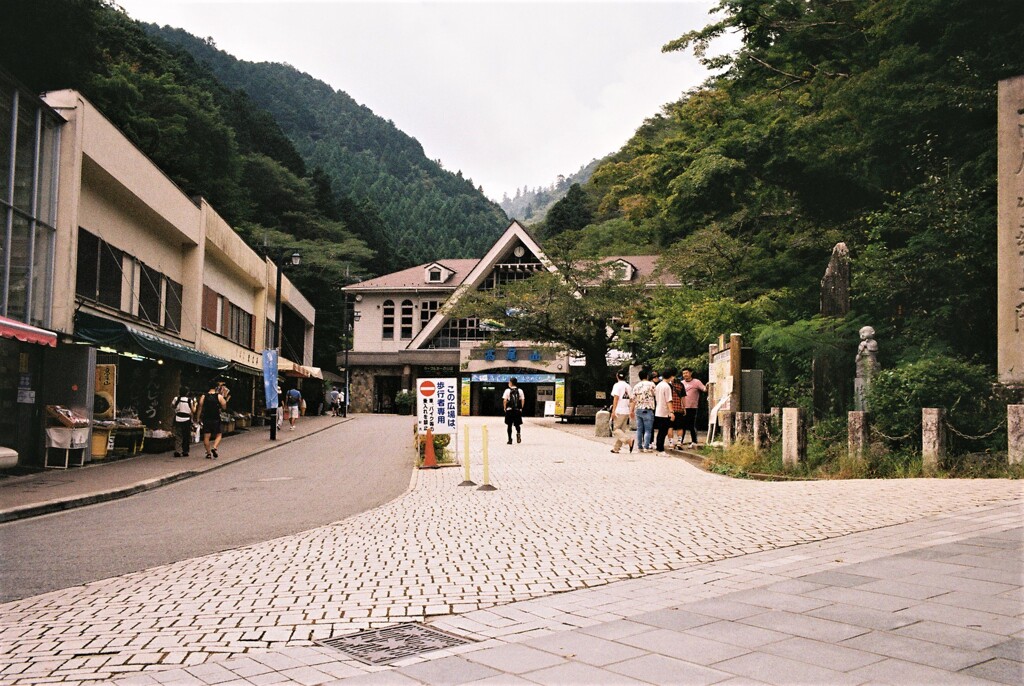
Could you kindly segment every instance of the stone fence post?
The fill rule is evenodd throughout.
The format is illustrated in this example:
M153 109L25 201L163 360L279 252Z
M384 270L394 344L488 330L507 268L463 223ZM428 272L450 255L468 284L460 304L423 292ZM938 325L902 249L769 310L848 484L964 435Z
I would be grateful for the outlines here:
M768 413L753 413L753 443L755 450L759 452L767 450L772 445L774 427L772 421L772 415Z
M863 411L850 411L848 414L848 453L851 458L857 461L864 461L869 439L869 429L867 413Z
M771 427L771 431L773 435L781 435L782 427L782 407L770 407Z
M737 442L751 443L753 438L753 413L749 412L737 412L735 416L736 438Z
M922 408L922 467L925 475L931 476L936 474L940 463L945 459L946 451L945 411L941 408Z
M723 410L719 412L719 427L721 431L723 446L728 449L735 442L735 412L728 410Z
M783 408L782 417L782 443L783 463L785 467L793 467L806 460L807 443L806 438L806 412L801 408L788 408Z
M1024 462L1024 405L1007 405L1008 460L1008 464L1019 464Z

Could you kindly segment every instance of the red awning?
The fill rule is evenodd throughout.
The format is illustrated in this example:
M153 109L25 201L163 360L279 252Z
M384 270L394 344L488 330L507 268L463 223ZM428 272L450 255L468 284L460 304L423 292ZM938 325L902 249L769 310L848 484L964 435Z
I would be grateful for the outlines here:
M22 342L38 344L51 347L56 347L57 341L57 336L55 333L31 326L27 324L11 319L4 317L0 317L0 337L14 339Z

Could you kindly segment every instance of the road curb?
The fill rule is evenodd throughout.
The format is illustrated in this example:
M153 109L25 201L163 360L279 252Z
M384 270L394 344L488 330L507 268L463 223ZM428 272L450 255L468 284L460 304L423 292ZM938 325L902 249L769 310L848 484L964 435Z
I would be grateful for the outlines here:
M15 521L73 509L99 503L128 497L219 469L318 434L355 419L350 417L285 442L267 446L256 451L221 463L215 463L205 469L189 470L133 484L129 486L78 496L8 509L0 512L0 523Z

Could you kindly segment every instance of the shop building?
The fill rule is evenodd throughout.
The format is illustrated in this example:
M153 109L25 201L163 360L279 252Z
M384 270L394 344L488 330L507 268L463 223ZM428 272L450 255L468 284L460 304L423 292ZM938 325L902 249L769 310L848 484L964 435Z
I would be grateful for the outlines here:
M515 220L482 259L443 259L348 286L344 292L353 306L353 348L347 353L352 409L357 412L395 412L395 396L401 391L414 389L416 378L433 377L459 378L461 414L465 415L502 415L501 397L510 377L516 377L526 397L524 413L529 416L542 416L546 410L561 414L572 401L572 358L558 347L527 341L506 341L491 347L494 329L477 317L453 318L445 312L445 305L469 290L489 290L503 284L528 278L539 270L557 271L532 234ZM655 278L657 255L606 258L618 267L624 281L644 284ZM344 352L338 356L339 367L345 368Z
M0 80L0 131L12 131L7 171L5 199L0 205L8 214L7 238L15 267L4 272L4 316L35 328L32 344L12 333L12 345L36 347L38 351L0 349L0 404L8 405L15 384L21 434L13 440L0 428L0 443L19 451L19 465L43 465L48 406L61 406L101 427L135 418L139 432L171 428L171 401L183 384L195 394L205 392L212 377L225 377L232 392L229 410L240 419L262 411L261 352L273 338L276 265L250 248L203 198L189 198L88 101L74 90L54 91L32 100L12 82ZM282 281L283 341L280 369L295 376L310 377L315 310L285 277ZM36 198L30 202L19 199L27 177ZM34 120L35 146L22 141L23 132ZM81 459L105 452L91 439ZM34 166L22 160L23 152L32 150Z

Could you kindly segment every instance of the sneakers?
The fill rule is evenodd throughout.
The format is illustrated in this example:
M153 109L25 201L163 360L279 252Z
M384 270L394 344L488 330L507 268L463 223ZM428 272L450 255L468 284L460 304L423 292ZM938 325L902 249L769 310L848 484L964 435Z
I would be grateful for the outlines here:
M217 449L213 449L212 451L212 455L213 459L217 459L219 457Z
M656 454L661 457L668 457L668 454L664 451L658 451Z
M174 452L173 455L173 457L178 458L182 456L182 454L178 452Z
M294 431L296 427L294 426L296 425L292 425L290 428L291 431Z
M208 452L205 457L207 459L212 459L212 454Z
M512 444L512 440L510 437L507 442L508 445L510 445Z

